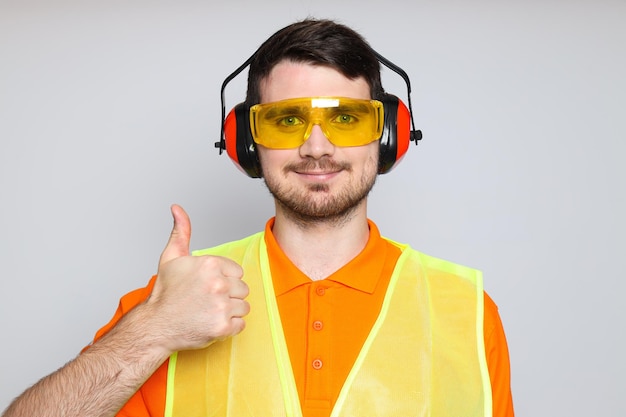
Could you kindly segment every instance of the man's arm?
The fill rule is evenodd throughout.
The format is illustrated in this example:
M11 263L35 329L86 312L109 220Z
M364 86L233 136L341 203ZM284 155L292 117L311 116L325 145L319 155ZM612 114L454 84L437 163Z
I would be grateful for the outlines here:
M142 334L142 323L147 322L144 316L147 312L145 306L140 305L124 317L111 331L82 354L57 371L41 380L19 397L7 410L4 416L33 416L40 415L63 416L113 416L139 388L144 382L168 356L165 350L157 348L157 342Z
M244 299L248 294L248 288L241 279L243 272L238 264L225 258L211 256L189 257L189 244L191 229L189 218L181 207L173 205L174 228L159 263L158 275L150 297L123 317L115 327L82 354L54 373L44 378L16 399L2 416L7 417L43 415L69 417L113 416L128 400L154 371L175 351L202 348L217 340L239 333L245 326L243 318L249 311L249 305Z
M509 355L504 329L499 315L497 306L487 293L485 293L485 316L484 320L485 328L485 346L492 390L493 412L493 417L513 417L514 413L511 386Z

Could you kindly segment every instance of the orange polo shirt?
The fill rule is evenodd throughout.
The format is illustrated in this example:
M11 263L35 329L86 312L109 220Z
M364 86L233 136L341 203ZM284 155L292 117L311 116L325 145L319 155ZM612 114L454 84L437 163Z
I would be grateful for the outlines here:
M329 416L343 384L380 310L389 280L401 251L394 245L382 238L375 224L370 221L370 237L363 251L353 260L324 280L312 281L298 269L281 250L271 231L275 219L270 219L266 225L265 236L276 297L304 417ZM493 415L497 417L513 417L508 351L505 336L495 303L486 295L485 300L484 335L493 399ZM164 416L168 360L166 361L146 382L119 412L117 416L136 417ZM95 341L101 337L116 324L123 315L148 298L155 281L154 276L147 287L132 292L124 296L113 319L96 334Z

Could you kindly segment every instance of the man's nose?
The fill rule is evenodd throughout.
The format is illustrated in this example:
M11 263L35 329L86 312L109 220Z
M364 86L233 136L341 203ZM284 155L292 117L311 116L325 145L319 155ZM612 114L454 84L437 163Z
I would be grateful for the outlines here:
M333 156L335 149L335 145L330 142L323 132L319 125L315 124L312 128L309 138L299 147L300 157L309 157L315 159L319 159L325 156Z

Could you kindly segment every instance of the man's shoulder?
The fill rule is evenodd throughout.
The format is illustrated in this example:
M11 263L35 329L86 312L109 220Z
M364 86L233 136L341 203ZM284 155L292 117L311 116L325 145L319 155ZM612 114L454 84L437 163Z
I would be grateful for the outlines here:
M398 247L402 250L402 254L398 262L412 263L421 269L426 273L445 273L464 276L478 276L482 275L481 271L475 268L471 267L442 258L430 255L413 248L410 245L397 242L388 238L384 238L392 244Z

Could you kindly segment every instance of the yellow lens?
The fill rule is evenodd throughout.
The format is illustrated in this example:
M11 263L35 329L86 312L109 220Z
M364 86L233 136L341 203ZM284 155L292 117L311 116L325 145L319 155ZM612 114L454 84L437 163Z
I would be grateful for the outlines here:
M381 136L384 117L382 103L375 100L365 100L336 97L312 97L291 99L276 102L253 105L250 110L250 122L252 135L255 142L268 148L279 149L295 148L301 146L308 138L314 125L319 125L330 142L337 146L361 146L376 140Z

